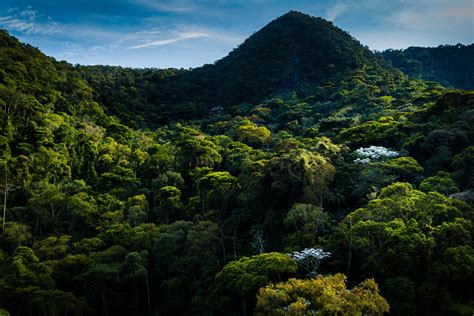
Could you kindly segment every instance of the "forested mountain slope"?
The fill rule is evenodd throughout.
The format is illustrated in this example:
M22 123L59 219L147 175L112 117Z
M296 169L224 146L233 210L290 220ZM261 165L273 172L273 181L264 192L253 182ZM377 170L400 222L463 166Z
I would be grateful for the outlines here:
M348 116L376 116L391 108L411 111L410 107L421 94L427 99L438 94L442 87L433 83L427 84L421 81L413 81L399 71L392 69L348 34L324 20L292 11L271 22L222 59L213 64L190 70L168 69L164 70L93 66L78 68L83 77L94 89L110 113L141 126L154 126L176 120L209 119L217 114L233 116L247 111L256 104L275 97L292 98L293 94L311 104L319 103L314 109L325 116L341 111L348 112Z
M394 67L399 69L408 75L426 80L436 81L446 86L462 89L474 89L474 44L466 45L459 44L455 45L446 45L426 48L422 47L412 47L402 50L387 50L378 54L385 59Z
M225 105L233 105L247 101L258 101L274 93L283 92L290 92L303 85L321 84L337 77L343 77L358 69L377 66L379 62L375 56L347 33L336 27L330 22L297 12L290 12L273 21L251 36L230 54L213 65L197 70L198 73L215 78L216 91L215 102Z
M192 71L171 69L131 69L116 67L75 67L48 57L29 45L22 44L5 32L0 32L0 186L4 204L0 242L0 308L14 315L220 315L303 313L379 314L389 311L396 315L473 314L474 250L472 246L474 165L474 92L448 90L439 84L409 79L405 74L384 66L374 55L326 21L291 12L268 25L219 62ZM260 44L281 28L289 32L279 45L269 50ZM335 49L333 66L323 61L329 58L314 41ZM301 51L278 51L296 41ZM257 91L246 85L248 79L261 86ZM305 264L311 258L317 259L318 266ZM293 256L284 254L315 248ZM234 74L237 90L230 85Z

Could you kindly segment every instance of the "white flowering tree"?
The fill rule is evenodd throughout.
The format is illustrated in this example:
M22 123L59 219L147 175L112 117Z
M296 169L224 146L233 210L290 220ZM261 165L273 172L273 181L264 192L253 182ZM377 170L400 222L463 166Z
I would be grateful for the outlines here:
M357 157L354 161L356 163L365 164L376 161L381 161L399 156L399 153L381 146L371 146L369 147L362 147L356 150L355 153Z
M320 264L322 260L326 258L331 256L331 252L326 252L319 248L306 248L299 252L297 251L287 255L290 256L297 261L297 263L303 267L307 271L309 275L313 277L317 275L316 271Z

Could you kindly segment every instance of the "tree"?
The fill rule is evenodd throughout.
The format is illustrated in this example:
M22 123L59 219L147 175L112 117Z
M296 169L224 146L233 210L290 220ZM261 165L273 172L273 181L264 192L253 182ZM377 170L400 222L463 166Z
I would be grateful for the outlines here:
M100 300L100 315L107 316L109 313L109 296L117 285L119 281L119 274L123 259L126 255L126 249L119 245L114 245L103 251L99 251L91 254L86 269L80 274L79 279L84 286L89 286L90 290L87 292L87 296L96 298Z
M135 226L140 224L146 222L148 215L148 202L144 194L138 195L132 197L128 199L127 204L127 220L130 225Z
M10 245L12 249L14 249L21 246L25 246L29 244L32 240L32 236L31 231L29 226L24 224L12 221L9 221L5 226L2 232L2 237L6 243Z
M280 281L284 280L290 275L295 273L298 269L296 261L292 258L284 254L278 253L265 253L250 257L243 257L238 260L229 262L220 272L216 274L216 280L221 308L227 312L235 311L239 311L245 314L251 310L255 304L255 294L258 289L272 281Z
M148 251L142 251L141 253L135 252L130 253L125 256L125 260L120 268L120 281L126 284L130 284L132 288L132 294L133 300L132 311L138 312L140 310L139 295L139 284L143 282L145 284L146 292L147 312L150 308L150 291L148 273L147 267Z
M257 146L261 146L269 143L271 139L271 133L267 128L263 126L259 127L249 124L249 125L245 124L238 127L236 132L238 137L240 141L250 145Z
M392 158L396 157L399 155L397 152L393 151L381 146L372 146L365 148L361 147L354 152L357 157L353 162L358 163L364 164L365 163L381 161Z
M182 210L183 206L181 202L181 191L177 188L173 186L165 186L160 188L157 195L155 199L155 213L157 218L157 222L162 223L168 224L173 222L177 220L181 217L179 212Z
M291 249L315 246L318 242L320 237L326 235L329 231L331 225L330 216L326 212L322 211L317 207L311 204L297 203L293 205L283 221L286 229L291 232L285 237L285 245Z
M69 155L64 145L54 149L40 146L37 152L32 156L32 167L30 167L36 171L33 175L33 179L56 184L60 182L61 180L70 178L71 174L71 169L68 163Z
M14 254L9 260L7 269L3 271L2 285L0 288L0 293L5 300L7 308L19 314L39 314L43 313L52 315L56 315L73 311L80 312L87 310L86 304L71 293L62 291L55 288L55 284L51 275L52 271L46 262L41 262L31 248L22 246L17 248Z
M197 314L205 314L210 312L214 303L214 296L210 289L211 285L215 283L215 274L220 270L219 251L219 227L216 223L208 221L201 221L194 224L189 230L187 237L185 249L186 265L187 269L191 272L192 276L193 296L192 313Z
M306 280L301 280L293 278L289 279L288 281L269 285L260 289L257 295L256 315L327 315L382 315L389 311L389 306L386 300L380 295L378 286L373 279L368 279L362 282L351 290L346 289L346 277L340 273L333 276L318 276L314 278Z
M230 199L238 187L238 179L227 172L212 172L199 179L198 186L201 196L203 217L206 218L205 210L215 210L220 232L223 257L223 262L226 263L226 251L224 227L226 216L225 212L227 210Z
M43 231L48 231L53 230L60 231L66 219L70 219L70 210L68 206L66 193L62 192L60 184L53 184L46 181L39 182L35 182L32 186L32 190L34 193L27 203L28 209L32 211L35 224L33 237L36 239L38 235L42 235Z
M193 169L197 167L213 167L221 162L222 158L218 151L218 147L202 133L196 130L189 128L185 128L182 133L183 133L180 140L177 144L179 149L178 155L183 169Z
M463 152L455 156L452 163L454 167L457 170L454 174L454 176L460 184L462 188L470 188L474 187L474 172L473 168L474 162L474 146L469 146L463 150Z
M11 188L8 182L8 174L7 167L5 167L5 175L3 189L3 193L4 197L3 202L3 207L2 226L2 230L5 230L6 216L7 210L8 192Z
M210 288L214 281L214 276L219 268L219 232L217 224L207 221L203 221L195 223L182 221L177 221L171 224L157 226L156 230L150 231L148 235L137 241L138 246L152 237L150 248L150 261L153 265L150 271L151 289L155 288L157 292L153 296L161 302L154 309L165 314L176 312L184 314L205 312L212 309L213 296Z
M319 248L318 249L312 248L306 248L302 251L298 251L288 254L294 259L305 269L309 276L315 276L317 275L316 271L320 264L322 260L331 256L332 253L326 252Z
M424 170L419 164L416 160L411 157L398 157L400 158L395 158L381 163L382 166L387 169L388 173L395 175L397 180L406 182L407 181L412 181L418 175L422 174Z
M427 285L452 290L447 279L439 278L433 270L442 259L443 250L452 245L468 244L472 235L465 230L472 224L460 221L460 217L470 216L472 210L463 202L448 198L436 192L424 193L414 189L409 183L395 183L382 189L377 198L370 200L368 205L349 214L340 222L331 238L331 248L333 252L344 251L349 253L348 260L352 273L365 275L369 274L376 275L382 280L381 286L385 289L391 288L389 298L394 302L402 301L405 294L399 291L394 291L390 283L397 277L408 278L413 284L416 293L422 293ZM436 298L438 293L432 294L426 289L424 310L430 311L436 308L441 308ZM414 310L414 307L404 305L403 310ZM401 312L396 305L393 305L394 312ZM438 238L437 231L443 232ZM452 238L447 236L457 236Z
M449 173L440 171L435 175L431 177L428 177L421 182L419 188L422 191L426 193L431 192L437 192L442 194L447 195L454 193L459 192L459 190L455 182L451 178Z
M8 138L0 135L0 151L1 155L0 159L0 163L3 170L3 176L0 183L3 190L3 207L2 226L2 230L6 229L5 228L7 208L8 196L9 191L13 189L13 184L11 180L11 171L10 173L11 166L9 165L13 165L13 170L20 175L21 175L24 168L18 168L16 171L15 167L16 167L11 158L11 151L8 142Z
M328 184L332 181L335 171L335 167L319 154L300 149L271 159L268 166L271 182L271 186L275 194L280 196L280 198L284 198L288 196L294 196L293 198L289 198L288 201L292 201L296 197L302 196L307 202L313 202L322 209L324 197L328 194Z

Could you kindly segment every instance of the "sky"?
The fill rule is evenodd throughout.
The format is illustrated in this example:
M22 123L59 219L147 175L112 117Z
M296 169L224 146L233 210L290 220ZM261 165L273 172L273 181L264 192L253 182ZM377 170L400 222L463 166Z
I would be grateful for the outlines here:
M225 56L252 34L276 18L291 10L325 18L344 30L373 50L396 49L418 46L430 47L447 44L470 44L474 42L474 0L288 0L113 0L0 0L0 27L21 40L39 48L46 54L60 60L87 65L102 64L128 67L183 68L192 68L213 62Z

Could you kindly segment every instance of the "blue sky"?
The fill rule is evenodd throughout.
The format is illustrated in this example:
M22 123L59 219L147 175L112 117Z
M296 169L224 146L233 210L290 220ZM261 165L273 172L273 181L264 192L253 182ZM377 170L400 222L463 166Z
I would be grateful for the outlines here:
M246 38L272 20L290 10L295 10L330 20L337 26L345 30L371 49L404 48L411 46L437 46L441 44L474 43L474 0L468 0L314 0L213 0L28 0L1 0L0 5L0 27L7 30L22 41L38 47L46 54L72 63L117 65L135 67L195 67L212 62L223 57Z

